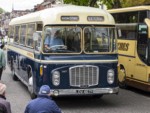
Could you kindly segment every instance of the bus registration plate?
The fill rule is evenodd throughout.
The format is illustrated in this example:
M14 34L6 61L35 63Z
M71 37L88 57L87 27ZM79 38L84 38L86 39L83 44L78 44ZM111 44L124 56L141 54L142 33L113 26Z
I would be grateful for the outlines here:
M76 93L79 94L93 94L93 90L76 90Z

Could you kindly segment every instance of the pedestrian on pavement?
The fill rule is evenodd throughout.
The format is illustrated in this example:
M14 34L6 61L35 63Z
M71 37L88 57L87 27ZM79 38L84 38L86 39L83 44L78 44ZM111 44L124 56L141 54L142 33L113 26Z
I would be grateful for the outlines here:
M38 96L37 98L30 101L26 107L25 111L23 112L26 113L62 113L60 109L55 102L51 99L50 94L50 87L48 85L45 85L41 86L41 87L39 91Z
M6 89L6 85L2 83L0 83L0 113L11 113L11 109L10 102L6 101L5 93Z
M7 69L6 68L6 60L4 52L2 47L4 46L1 46L0 51L0 81L2 76L3 70Z

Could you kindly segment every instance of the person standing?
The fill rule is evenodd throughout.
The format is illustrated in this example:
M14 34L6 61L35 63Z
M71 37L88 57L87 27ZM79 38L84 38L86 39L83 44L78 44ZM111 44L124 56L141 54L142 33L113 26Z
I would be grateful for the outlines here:
M41 86L41 87L39 91L38 96L37 98L30 101L26 107L24 113L62 113L60 109L55 102L51 99L50 94L50 87L48 85L45 85Z
M7 69L6 68L6 60L4 52L2 47L4 46L1 46L0 53L0 81L2 76L3 70Z
M1 83L0 84L0 113L11 113L11 109L10 102L6 101L5 93L6 89L6 85Z

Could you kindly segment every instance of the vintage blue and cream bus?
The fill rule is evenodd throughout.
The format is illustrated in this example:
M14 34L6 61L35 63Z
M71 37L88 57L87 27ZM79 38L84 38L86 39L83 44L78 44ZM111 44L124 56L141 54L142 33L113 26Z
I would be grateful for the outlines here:
M10 23L9 36L10 40L14 39L8 43L7 51L8 57L8 63L12 72L14 80L20 80L27 86L32 97L36 96L41 85L46 84L51 87L51 92L53 96L67 96L74 95L72 96L89 95L98 96L100 97L104 94L118 94L118 84L117 69L118 59L116 45L117 36L114 19L109 13L103 10L96 8L87 7L70 5L63 5L54 7L13 19ZM59 39L62 42L57 44L54 40L58 34L59 31Z

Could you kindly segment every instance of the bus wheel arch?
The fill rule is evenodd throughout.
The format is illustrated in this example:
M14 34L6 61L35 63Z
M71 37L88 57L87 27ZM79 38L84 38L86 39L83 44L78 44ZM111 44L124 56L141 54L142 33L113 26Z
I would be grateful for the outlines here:
M118 72L118 78L119 86L122 88L126 88L126 72L124 66L121 64L120 64Z
M33 72L31 66L29 66L27 67L28 81L28 90L32 99L36 98L36 95L34 91L34 86L33 81L34 83L33 76Z

